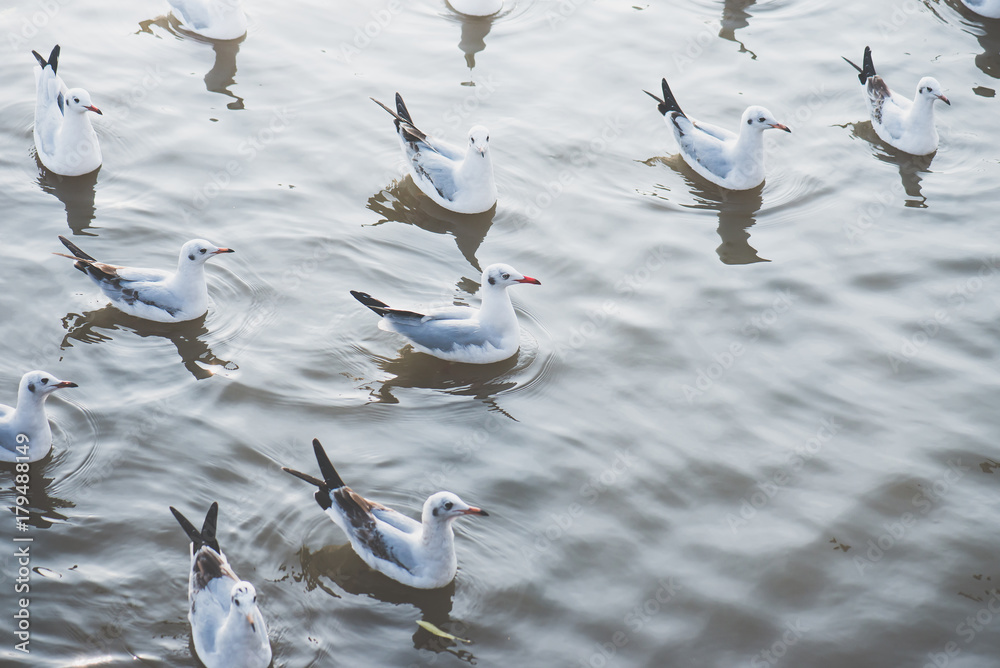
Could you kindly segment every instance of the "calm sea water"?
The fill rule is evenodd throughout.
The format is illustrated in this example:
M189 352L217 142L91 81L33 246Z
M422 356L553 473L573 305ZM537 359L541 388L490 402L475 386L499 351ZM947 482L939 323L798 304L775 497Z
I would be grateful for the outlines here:
M221 543L238 573L256 584L278 666L897 666L995 666L1000 645L997 411L998 270L996 208L1000 23L977 19L954 0L872 2L535 0L512 3L495 19L463 20L440 1L246 3L252 29L240 44L213 44L177 34L160 2L12 1L0 8L0 188L4 202L0 268L0 402L13 403L20 374L37 366L81 385L48 402L56 440L52 455L32 467L30 531L30 656L14 650L14 511L2 521L0 655L5 666L195 666L186 614L187 540L166 508L172 504L194 519L219 500ZM445 488L492 513L457 525L460 570L452 587L414 592L368 570L284 465L312 472L313 437L321 439L346 480L360 492L415 515L427 494ZM511 290L524 332L518 358L481 368L443 363L408 349L348 294L352 288L404 303L476 303L480 267L504 261L543 283ZM112 311L57 252L61 233L104 261L171 267L182 242L198 236L238 250L208 267L212 307L205 319L175 327L152 326ZM474 122L489 126L501 196L494 215L457 217L432 206L403 174L390 118L367 98L389 99L402 92L419 126L458 143ZM684 166L655 106L645 95L665 76L688 114L732 128L747 104L764 104L794 132L767 134L767 184L749 193L723 193ZM40 175L32 148L33 57L61 44L60 72L70 86L85 86L105 115L95 120L106 163L90 180ZM928 160L898 155L874 138L855 73L840 57L859 60L866 44L889 84L908 94L922 75L937 76L954 105L936 107L941 149ZM445 642L416 626L429 621L472 643ZM14 477L0 470L0 503L14 507Z

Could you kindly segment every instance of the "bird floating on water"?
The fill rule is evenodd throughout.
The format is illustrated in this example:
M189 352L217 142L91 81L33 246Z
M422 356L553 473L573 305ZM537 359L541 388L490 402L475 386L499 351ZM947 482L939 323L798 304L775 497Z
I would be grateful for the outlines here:
M235 252L231 249L218 247L202 239L189 240L181 248L176 272L111 265L97 261L63 236L59 236L60 240L73 255L55 254L75 260L75 267L90 277L119 310L136 317L159 322L181 322L199 318L207 312L208 296L204 267L205 262L218 254Z
M210 39L221 40L232 40L243 36L247 31L247 20L240 0L168 0L180 23L181 29Z
M191 566L189 577L189 617L195 651L206 668L265 668L270 664L272 653L264 620L256 602L256 591L251 583L239 579L221 550L216 537L218 510L218 502L212 502L200 531L185 517L171 505L171 511L192 542L190 546Z
M76 383L59 379L46 371L36 370L24 374L19 384L16 408L0 404L0 462L35 462L46 456L52 448L52 438L51 429L43 406L48 396L58 389L79 387Z
M57 73L59 62L60 46L56 44L47 60L35 51L31 51L41 67L35 71L36 87L36 102L33 135L38 158L49 171L62 176L77 176L91 173L101 166L103 158L97 135L92 125L88 111L103 115L99 108L94 105L88 92L81 88L68 89Z
M738 134L723 128L689 118L681 110L664 78L661 82L663 98L644 91L658 103L658 109L673 132L683 159L695 172L715 184L731 190L745 190L757 187L765 180L764 151L762 132L769 129L778 129L791 132L788 127L776 121L768 110L760 106L750 106L743 113Z
M943 95L940 84L932 77L922 77L918 83L913 101L892 91L881 76L877 75L872 60L870 47L865 46L862 68L846 58L843 58L859 72L858 78L865 87L866 99L873 128L880 139L899 150L914 155L927 155L935 152L938 146L938 135L934 122L933 104L937 99L951 105L947 97Z
M394 117L401 148L412 178L421 191L443 208L459 213L471 214L489 211L497 202L497 191L489 147L489 131L481 125L472 126L468 134L468 144L464 150L428 136L415 126L400 94L395 93L396 112L372 97L371 99Z
M313 447L323 480L283 466L283 470L317 487L315 498L320 507L347 535L354 550L370 567L407 586L422 589L433 589L445 586L454 579L457 569L452 521L466 515L489 516L486 511L467 504L453 493L444 491L433 494L424 503L420 522L383 505L360 496L344 484L319 441L314 438Z
M520 343L520 331L516 315L507 292L508 287L521 283L541 285L537 279L521 274L507 264L492 264L482 272L482 302L480 307L450 306L418 312L393 308L363 292L350 291L354 297L382 318L379 322L380 329L397 333L408 339L415 349L447 361L477 364L489 364L507 359L517 353Z
M478 17L489 16L494 15L502 9L503 5L503 0L448 0L451 7L461 14Z

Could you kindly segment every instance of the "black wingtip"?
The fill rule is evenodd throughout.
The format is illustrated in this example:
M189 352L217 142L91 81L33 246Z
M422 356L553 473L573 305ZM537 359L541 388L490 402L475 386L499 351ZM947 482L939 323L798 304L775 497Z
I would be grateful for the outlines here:
M46 61L38 52L33 50L32 53L43 69L47 66L51 65L54 74L57 72L58 60L60 49L59 45L55 45L50 53L49 59Z
M203 542L209 546L217 552L221 551L217 539L217 526L219 506L217 502L213 502L207 513L202 527L201 534Z
M862 84L865 84L869 78L876 76L876 72L873 63L870 46L865 47L863 62L863 68L861 72L858 76Z
M400 93L396 92L395 95L395 101L398 115L408 122L412 124L413 122L411 117Z
M659 97L647 91L643 91L652 98L658 102L658 111L664 116L672 111L684 116L684 113L679 106L670 89L665 78L661 79L661 87L663 95L662 99Z
M58 238L65 247L77 258L78 258L90 261L97 261L93 257L83 251L73 243L63 236L59 234Z
M196 552L204 543L201 533L189 520L174 507L170 506L169 508L173 515L194 545Z
M333 466L324 449L320 442L314 438L312 442L315 455L323 477L329 490L335 490L346 486Z
M384 315L384 309L389 308L387 304L370 296L368 293L352 290L350 292L354 298L380 316Z

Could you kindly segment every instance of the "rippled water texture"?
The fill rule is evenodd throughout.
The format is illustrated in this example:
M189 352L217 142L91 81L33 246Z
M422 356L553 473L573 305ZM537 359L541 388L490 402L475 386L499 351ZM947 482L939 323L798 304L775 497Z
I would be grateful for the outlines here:
M35 666L195 666L186 614L187 542L167 506L198 519L213 500L220 501L220 541L237 572L256 585L278 666L866 667L993 666L1000 650L997 412L998 273L996 207L1000 22L978 19L956 1L517 1L493 19L461 19L442 0L272 3L246 0L251 28L243 41L215 44L181 33L161 2L12 1L0 8L0 186L4 201L0 268L0 402L12 403L21 373L39 367L80 384L48 401L55 442L52 454L33 466L29 497L31 655L15 651L14 470L0 468L0 503L11 510L0 523L0 664ZM346 481L363 493L415 516L428 493L447 488L491 513L457 523L458 577L443 591L411 591L366 568L286 466L315 472L310 440L321 439ZM444 363L411 350L348 294L353 288L399 304L477 303L481 268L501 260L542 282L510 290L523 331L520 354L481 368ZM198 236L237 250L208 264L211 308L205 318L179 326L152 325L117 313L59 252L61 233L104 261L172 268L181 243ZM475 122L488 125L501 200L488 214L460 217L437 208L406 178L390 118L367 98L389 101L402 92L419 127L457 143ZM739 193L720 191L686 167L646 90L656 91L663 76L690 116L733 129L747 104L762 104L794 131L766 133L768 177L762 188ZM106 162L92 178L64 179L41 171L32 153L33 57L59 43L65 82L87 88L105 116L94 119ZM888 84L910 95L921 75L935 75L953 104L935 108L941 148L929 159L904 156L876 140L853 68L867 44ZM471 643L446 641L417 626L428 621Z

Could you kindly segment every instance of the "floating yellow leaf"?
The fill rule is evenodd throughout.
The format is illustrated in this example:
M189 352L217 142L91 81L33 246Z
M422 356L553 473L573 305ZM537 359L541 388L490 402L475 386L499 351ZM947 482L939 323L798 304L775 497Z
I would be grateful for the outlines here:
M472 642L471 640L458 637L441 629L432 623L422 620L417 620L416 624L436 636L455 641L457 641L468 644Z

